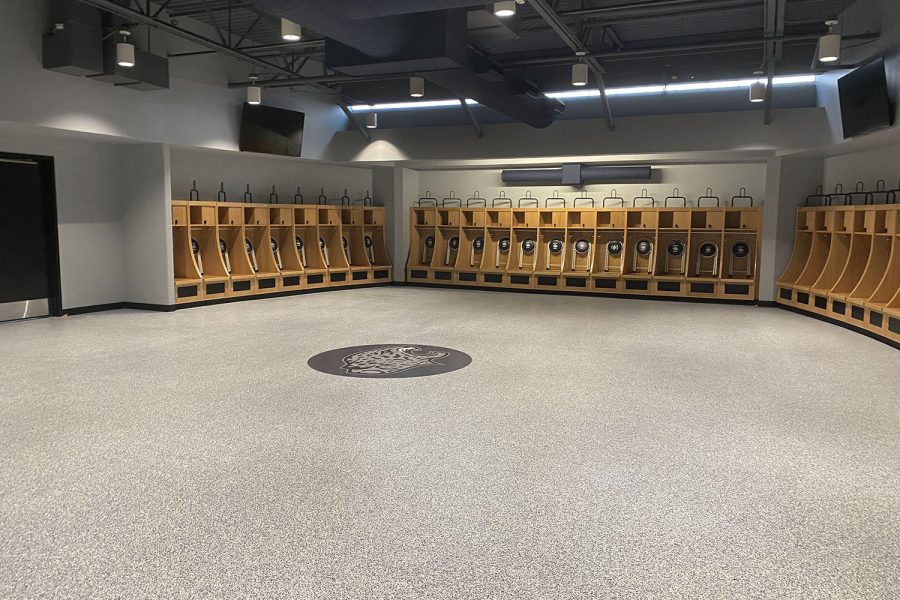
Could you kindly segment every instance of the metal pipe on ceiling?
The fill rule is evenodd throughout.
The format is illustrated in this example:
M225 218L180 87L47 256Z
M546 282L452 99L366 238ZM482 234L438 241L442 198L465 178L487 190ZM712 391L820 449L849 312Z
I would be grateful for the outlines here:
M650 16L657 13L662 14L688 14L697 10L720 10L737 7L760 5L760 0L663 0L652 2L642 2L631 4L578 9L557 12L561 18L580 17L588 17L598 15L621 14L635 13L635 16Z
M818 40L819 34L804 34L800 35L772 36L753 39L716 42L706 42L693 44L622 50L618 51L589 53L588 57L598 59L614 59L624 57L637 57L663 55L676 52L699 50L709 50L729 48L750 48L760 46L773 41L788 42L809 41ZM516 60L503 63L507 67L515 67L566 64L572 63L575 57L567 56L552 57ZM842 36L846 40L873 40L879 38L881 34L873 33ZM503 55L493 56L502 61Z

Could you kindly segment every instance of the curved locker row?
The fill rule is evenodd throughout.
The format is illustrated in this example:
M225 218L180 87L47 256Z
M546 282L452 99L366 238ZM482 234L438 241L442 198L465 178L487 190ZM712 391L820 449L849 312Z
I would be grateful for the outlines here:
M900 207L885 205L802 207L798 209L794 248L786 269L778 281L778 303L851 325L896 342L900 341Z

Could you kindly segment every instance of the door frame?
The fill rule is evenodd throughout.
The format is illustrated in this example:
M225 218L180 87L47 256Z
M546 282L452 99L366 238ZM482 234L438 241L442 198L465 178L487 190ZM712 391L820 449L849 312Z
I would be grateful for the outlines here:
M62 302L60 264L59 237L54 157L50 156L21 154L16 153L0 152L0 159L15 161L26 161L36 163L40 171L42 195L41 201L45 210L45 220L44 224L50 232L50 246L48 256L49 261L48 268L48 304L50 316L59 316L63 315Z

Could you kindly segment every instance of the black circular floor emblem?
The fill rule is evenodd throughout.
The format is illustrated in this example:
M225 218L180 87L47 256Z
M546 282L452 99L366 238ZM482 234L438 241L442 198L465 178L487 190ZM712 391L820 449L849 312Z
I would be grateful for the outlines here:
M299 236L295 236L295 245L297 250L300 251L303 249L303 242L302 240Z
M635 248L638 255L642 256L646 256L651 252L652 248L652 244L649 240L645 239L641 239L636 243Z
M748 243L742 240L740 240L735 242L732 246L731 250L734 257L739 258L744 258L748 256L750 252L750 248Z
M483 236L477 236L473 241L473 246L476 251L481 251L484 247L484 240Z
M558 254L562 251L563 247L563 243L561 239L556 238L551 240L548 245L550 252L554 254Z
M712 242L707 242L702 244L699 248L699 254L705 258L710 258L714 256L718 253L718 248L716 244Z
M460 244L459 238L458 236L454 236L449 239L448 245L451 250L455 250L459 248L459 242Z
M430 249L434 248L435 244L435 237L432 235L428 235L425 239L425 246Z
M590 248L590 244L587 239L578 239L575 243L575 250L577 254L582 255L587 253Z
M682 255L685 249L685 245L683 241L677 239L671 241L667 246L667 251L670 256L677 257Z
M335 349L318 354L308 359L308 366L323 373L348 377L365 378L404 378L428 376L451 372L468 366L472 360L470 356L462 352L447 348L416 344L378 344Z
M511 243L509 238L502 238L498 243L498 247L501 252L506 252L510 249Z
M533 253L536 247L536 243L534 239L528 238L523 240L521 244L522 249L525 254L529 255Z
M618 240L612 240L607 243L607 250L610 255L614 256L618 256L622 251L622 242Z

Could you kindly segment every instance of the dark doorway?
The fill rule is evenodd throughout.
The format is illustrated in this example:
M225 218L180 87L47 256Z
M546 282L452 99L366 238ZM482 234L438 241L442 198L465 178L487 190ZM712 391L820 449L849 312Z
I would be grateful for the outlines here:
M0 153L0 321L61 314L61 300L54 166L52 157L46 157Z

